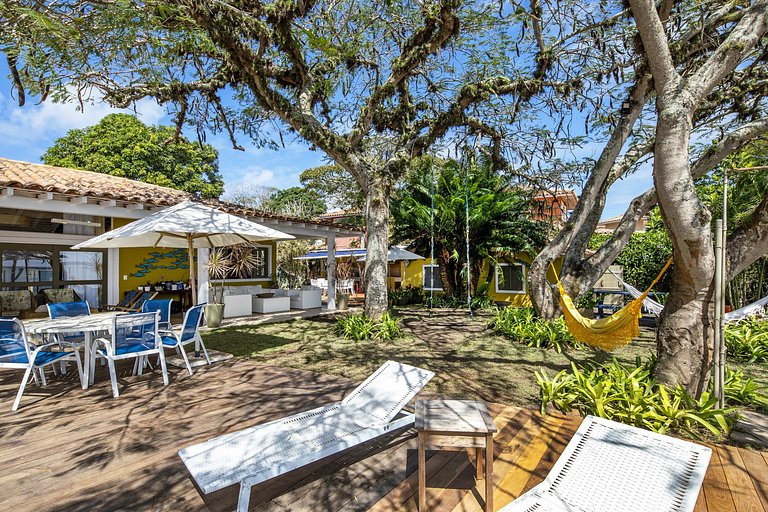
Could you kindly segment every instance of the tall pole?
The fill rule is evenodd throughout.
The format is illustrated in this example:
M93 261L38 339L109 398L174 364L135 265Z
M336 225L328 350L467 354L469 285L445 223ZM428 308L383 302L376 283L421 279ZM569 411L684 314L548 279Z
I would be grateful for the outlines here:
M430 165L431 173L431 206L430 215L431 227L430 250L430 280L431 278L430 287L429 310L429 315L431 318L433 311L434 281L434 268L435 263L434 254L434 204L435 184L434 161L432 161Z
M719 364L720 395L719 397L720 407L724 407L725 368L727 347L725 336L725 309L726 287L727 286L726 275L727 260L726 255L727 244L728 196L728 170L724 168L723 199L723 210L721 256L720 281L721 285L721 295L719 304L721 321L720 328L720 352L718 360Z
M470 262L469 217L469 171L473 161L474 153L471 158L468 158L468 165L465 170L465 214L466 218L465 227L466 255L466 270L467 292L467 304L470 318L473 318L473 314L471 306L471 269Z
M192 306L197 305L197 289L195 275L194 247L192 234L188 233L186 236L188 244L188 257L189 263L188 263L190 275L190 281L192 300Z
M723 292L722 280L723 254L722 248L723 244L723 219L717 219L715 229L715 255L714 312L714 331L713 354L714 358L713 373L714 394L717 398L719 408L723 408L724 395L722 387L721 368L721 358L723 341L722 336L722 326L723 322L721 304Z

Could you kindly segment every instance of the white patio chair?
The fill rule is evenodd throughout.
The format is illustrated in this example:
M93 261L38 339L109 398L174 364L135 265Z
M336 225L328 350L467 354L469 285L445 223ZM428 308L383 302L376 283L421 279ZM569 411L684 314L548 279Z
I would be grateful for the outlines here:
M344 279L339 281L339 284L337 285L337 289L339 293L354 294L354 279Z
M161 330L160 335L164 348L169 348L176 349L177 353L182 356L189 373L191 376L193 373L184 346L192 343L196 343L196 350L198 350L198 346L202 348L204 356L209 365L211 362L207 350L200 335L199 330L203 320L203 310L204 304L199 304L189 309L185 314L184 321L182 325L181 331L177 333L171 330Z
M432 372L392 361L388 361L341 401L305 412L229 434L180 450L179 455L199 487L206 494L239 483L240 489L237 510L243 512L248 510L251 488L255 485L363 443L387 433L414 424L414 415L401 413L402 409L424 386L434 376Z
M42 386L46 385L44 369L47 365L53 367L57 363L75 360L81 384L83 383L83 371L79 355L78 347L72 343L64 341L58 341L37 346L29 342L23 324L17 319L0 319L0 368L19 369L25 370L24 375L11 410L17 411L25 388L31 377L38 383L38 370ZM61 349L57 351L52 351L48 349L55 346ZM68 347L72 351L63 351Z
M690 512L694 509L711 454L710 448L601 418L587 416L543 482L498 512L578 512L595 511L628 512L657 512L661 511Z
M132 358L137 359L134 369L138 374L142 373L145 358L156 354L160 362L164 385L168 385L168 377L162 341L158 333L159 311L149 313L138 313L127 315L119 315L114 317L111 339L101 338L96 339L92 348L93 352L90 361L90 384L94 383L95 357L100 356L106 359L109 368L113 397L119 397L115 361ZM104 345L101 349L99 345Z

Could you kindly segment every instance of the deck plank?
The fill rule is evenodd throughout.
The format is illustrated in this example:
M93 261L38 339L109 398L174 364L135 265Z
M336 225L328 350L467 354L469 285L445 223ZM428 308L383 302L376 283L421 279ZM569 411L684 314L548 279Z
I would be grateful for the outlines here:
M718 446L717 450L720 457L721 461L725 461L723 468L736 509L742 512L765 512L752 479L747 470L740 454L738 448L729 446Z
M705 497L708 511L716 512L726 512L737 511L726 479L723 465L726 461L721 461L719 453L715 446L711 446L712 453L709 465L703 483L703 490Z
M768 465L760 453L750 450L743 449L739 451L748 474L751 478L755 487L764 509L768 511Z
M121 397L112 399L104 368L97 368L97 385L81 391L73 374L55 379L45 389L30 387L17 414L9 411L21 375L9 372L0 373L0 446L2 509L17 512L142 510L151 511L221 511L234 509L238 490L234 486L210 495L201 495L177 454L179 448L342 398L356 384L348 380L293 369L264 366L248 360L236 359L197 369L191 378L184 370L171 368L171 385L164 387L157 370L141 377L129 377L129 369L121 367ZM281 511L416 511L416 442L413 430L400 431L254 487L252 510ZM498 508L542 481L580 424L580 417L540 416L536 411L497 404L488 404L498 430L494 446L495 504ZM768 512L768 453L716 446L695 511L699 512ZM435 512L480 511L485 494L474 479L473 460L464 452L428 451L429 504Z

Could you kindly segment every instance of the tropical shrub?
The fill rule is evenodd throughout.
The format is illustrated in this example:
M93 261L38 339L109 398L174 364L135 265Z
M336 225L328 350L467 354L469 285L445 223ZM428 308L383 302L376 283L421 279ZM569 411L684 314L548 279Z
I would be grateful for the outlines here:
M422 289L409 285L388 292L388 296L390 307L398 305L402 306L403 305L418 303L422 301Z
M402 336L402 330L400 324L400 319L393 316L388 312L381 316L381 317L374 327L374 337L383 340L390 340Z
M726 366L725 371L724 393L726 401L731 404L740 405L768 410L768 396L765 392L768 388L756 384L753 379L745 377L741 370L732 370Z
M336 333L348 339L356 341L361 341L373 338L383 340L390 340L402 336L402 330L400 326L400 319L393 316L388 311L380 318L378 322L362 314L356 315L351 315L338 319L335 329Z
M375 322L364 315L360 314L358 315L349 315L337 320L336 329L336 333L346 338L356 341L362 341L373 337Z
M728 433L734 421L731 409L717 409L717 398L709 392L704 392L698 400L681 388L670 389L652 379L653 359L643 364L638 360L635 368L623 365L615 361L605 364L585 364L581 368L572 363L571 372L564 370L550 378L544 371L534 372L541 391L541 413L545 414L550 403L565 413L575 408L583 417L590 414L662 433L677 433L700 439L703 433L708 433L716 437L724 436Z
M530 347L543 348L551 348L560 353L565 348L578 347L578 344L568 330L562 317L555 320L547 320L537 317L534 308L524 308L508 307L499 310L490 325L493 330L511 339L525 344Z
M727 352L729 357L737 360L751 363L768 361L768 321L757 319L747 319L735 324L726 325L725 336Z

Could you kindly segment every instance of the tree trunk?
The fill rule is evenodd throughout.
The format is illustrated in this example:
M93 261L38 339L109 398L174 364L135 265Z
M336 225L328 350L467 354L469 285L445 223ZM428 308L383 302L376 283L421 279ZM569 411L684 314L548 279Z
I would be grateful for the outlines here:
M387 286L387 255L389 244L389 219L390 215L389 200L392 184L387 178L376 177L367 185L366 198L366 210L367 244L365 272L366 295L365 300L365 313L369 318L377 319L387 312L388 307Z
M548 246L535 258L528 272L528 287L530 298L540 317L547 319L553 319L561 315L557 293L552 285L547 278L547 274L550 262L556 258L556 250L552 246Z
M710 304L714 274L714 253L710 228L711 215L698 198L690 171L688 156L691 130L691 109L686 93L670 98L660 97L654 163L654 182L663 218L673 244L676 269L669 300L660 319L655 376L662 382L672 386L679 385L697 397L706 387L712 362L713 329Z

